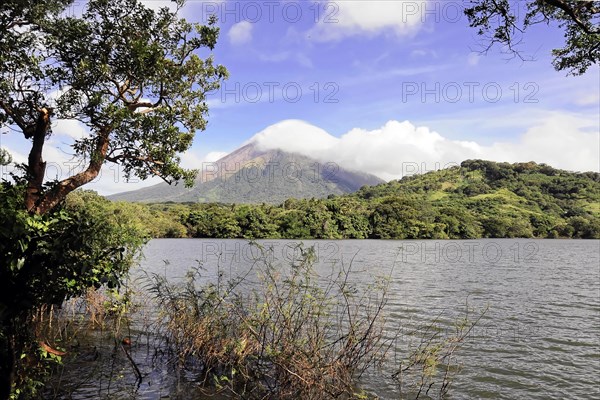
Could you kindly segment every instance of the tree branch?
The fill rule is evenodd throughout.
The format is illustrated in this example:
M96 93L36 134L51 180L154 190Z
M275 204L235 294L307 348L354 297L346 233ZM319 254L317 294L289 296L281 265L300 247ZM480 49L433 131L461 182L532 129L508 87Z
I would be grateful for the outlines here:
M127 104L127 108L131 111L133 112L140 108L149 108L146 110L140 111L138 112L145 113L149 112L151 111L159 106L162 102L163 98L161 96L155 103L149 102L140 102Z
M600 32L597 30L590 30L588 26L583 22L580 19L576 14L574 10L561 0L542 0L546 3L553 6L558 8L564 11L586 34L597 34Z
M33 135L34 131L34 127L27 124L21 115L17 112L9 105L4 102L5 101L0 100L0 107L4 110L6 114L10 116L17 125L22 131L24 134L25 138L30 139Z
M88 166L85 171L76 174L60 182L47 193L39 203L35 210L36 213L43 214L50 210L63 201L70 192L88 183L97 177L104 162L109 146L109 137L110 129L107 127L103 127L98 136L96 146L93 152Z

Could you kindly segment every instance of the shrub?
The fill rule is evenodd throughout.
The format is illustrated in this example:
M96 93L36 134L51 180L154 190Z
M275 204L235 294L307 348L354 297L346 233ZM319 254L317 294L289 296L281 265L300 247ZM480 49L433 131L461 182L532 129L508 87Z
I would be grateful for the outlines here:
M382 336L385 319L383 311L386 303L387 281L383 279L360 288L352 281L351 270L343 268L327 278L318 277L314 269L315 256L313 249L299 249L299 256L289 267L274 264L268 250L260 248L261 254L254 267L255 276L248 275L226 280L219 271L217 282L202 283L201 269L192 270L183 284L176 285L157 275L152 276L150 288L159 301L165 336L173 347L181 365L196 371L204 383L244 398L327 398L352 397L356 395L356 381L366 369L384 358L391 343Z
M64 300L81 295L90 287L110 286L117 287L135 260L139 250L145 241L143 227L138 229L127 223L127 218L110 202L92 192L73 192L66 202L45 215L30 214L23 209L22 187L5 182L0 185L0 375L3 389L11 384L13 392L25 396L37 388L33 376L45 368L32 367L52 360L39 351L40 343L44 343L44 338L36 337L31 321L33 315L53 304L60 305Z

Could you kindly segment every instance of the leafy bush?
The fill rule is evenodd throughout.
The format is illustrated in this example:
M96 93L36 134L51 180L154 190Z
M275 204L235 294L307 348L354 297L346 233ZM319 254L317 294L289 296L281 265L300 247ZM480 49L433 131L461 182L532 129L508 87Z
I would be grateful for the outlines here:
M28 322L32 314L46 305L61 304L64 300L83 294L88 288L102 286L117 287L133 263L147 236L145 229L141 223L134 224L132 215L125 214L114 204L92 192L75 192L59 207L44 215L30 214L23 208L23 188L5 181L0 187L0 376L13 382L13 388L24 395L28 391L23 386L30 382L28 366L39 363L38 341L43 343L43 338L36 338Z

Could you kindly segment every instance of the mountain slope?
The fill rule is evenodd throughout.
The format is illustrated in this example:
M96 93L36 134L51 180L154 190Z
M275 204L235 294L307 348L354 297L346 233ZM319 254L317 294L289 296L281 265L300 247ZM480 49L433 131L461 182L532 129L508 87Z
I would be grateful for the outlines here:
M197 168L201 170L193 188L186 188L182 185L170 185L163 183L134 191L117 194L107 197L112 200L139 202L211 202L234 203L263 203L278 204L289 198L322 198L332 194L337 195L354 192L363 186L383 183L381 179L369 174L345 170L333 163L323 163L311 158L278 150L261 150L251 143L242 147L213 163L205 163Z
M444 236L461 238L474 237L561 237L600 238L600 174L596 172L577 173L553 168L547 165L532 162L511 164L479 160L465 160L460 166L405 178L371 187L365 187L350 196L370 203L373 210L372 219L378 216L388 221L379 227L374 226L374 237L396 238L402 234L389 228L395 218L387 218L392 208L392 214L399 209L414 211L414 218L403 217L407 222L403 228L408 228L425 221L430 223L421 230L417 229L415 237L428 237L424 232L429 230L428 234L437 235L436 229L443 229Z

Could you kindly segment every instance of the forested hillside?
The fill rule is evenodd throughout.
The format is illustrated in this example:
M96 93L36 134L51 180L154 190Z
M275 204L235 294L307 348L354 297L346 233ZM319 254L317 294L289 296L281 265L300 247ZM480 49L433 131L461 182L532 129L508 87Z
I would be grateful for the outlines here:
M408 239L425 238L438 239L523 237L556 238L561 237L584 238L600 238L600 174L592 172L576 173L555 169L547 165L530 162L513 164L468 159L459 166L409 177L375 186L365 186L356 193L324 199L289 199L279 205L199 204L169 204L135 205L145 210L143 220L153 237L273 238L345 238Z

